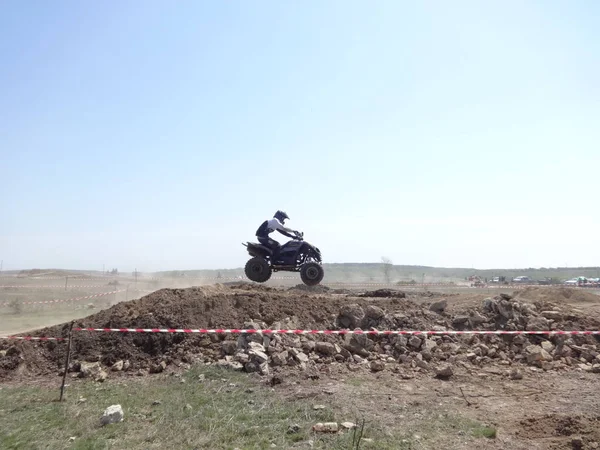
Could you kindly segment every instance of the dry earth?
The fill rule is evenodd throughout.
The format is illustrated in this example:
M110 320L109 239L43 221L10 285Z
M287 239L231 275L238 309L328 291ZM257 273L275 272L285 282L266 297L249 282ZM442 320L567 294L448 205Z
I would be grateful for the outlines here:
M358 418L366 416L391 428L403 427L411 443L438 433L440 442L425 438L420 448L435 448L445 442L447 448L466 448L460 435L442 427L450 416L461 415L497 428L498 437L481 441L481 448L600 448L600 407L596 388L600 374L600 342L596 336L388 336L204 335L76 332L69 376L99 380L176 371L195 363L216 364L236 370L259 373L281 395L290 399L313 397ZM247 284L176 289L162 289L140 299L121 303L74 322L79 327L142 328L367 329L388 330L600 330L599 297L585 291L560 288L532 288L488 298L487 293L453 294L385 290L363 293L340 290L295 288L284 290ZM0 381L11 384L45 380L56 383L65 354L65 343L1 341L0 346ZM67 323L30 333L39 336L66 336Z

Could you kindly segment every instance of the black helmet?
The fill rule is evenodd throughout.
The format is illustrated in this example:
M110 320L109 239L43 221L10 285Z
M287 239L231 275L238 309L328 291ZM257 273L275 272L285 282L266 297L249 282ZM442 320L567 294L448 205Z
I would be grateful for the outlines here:
M274 218L278 219L283 224L286 219L289 220L289 216L284 212L280 210L279 210L274 214Z

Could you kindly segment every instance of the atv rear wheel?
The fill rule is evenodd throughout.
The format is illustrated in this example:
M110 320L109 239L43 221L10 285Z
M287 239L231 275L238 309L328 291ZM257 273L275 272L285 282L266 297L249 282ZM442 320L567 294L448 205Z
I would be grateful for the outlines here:
M266 260L260 257L254 257L247 262L245 266L245 273L248 278L252 281L261 283L267 281L271 276L272 272L271 268Z
M322 280L324 276L324 271L321 265L314 262L310 262L303 265L300 272L301 278L304 284L308 286L314 286L319 284Z

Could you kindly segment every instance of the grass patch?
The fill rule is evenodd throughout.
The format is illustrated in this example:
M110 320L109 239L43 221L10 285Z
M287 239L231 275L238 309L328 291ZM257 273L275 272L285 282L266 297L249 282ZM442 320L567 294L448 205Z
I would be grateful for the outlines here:
M472 434L474 437L479 438L483 437L486 438L493 439L497 437L497 431L495 428L491 427L477 427L473 429Z
M307 448L309 439L315 449L353 449L353 431L336 434L317 434L312 431L314 423L356 421L360 418L345 415L321 400L328 407L314 411L315 400L288 401L250 375L210 366L200 366L185 372L182 377L166 375L140 378L114 379L100 384L85 380L71 379L64 402L58 404L58 377L56 389L24 386L0 388L0 448L5 449L81 449L89 450L113 448L141 449L176 448L199 449L241 449L288 448L300 445ZM376 412L362 413L366 423L360 449L396 449L401 450L439 448L440 443L471 442L481 437L494 438L497 431L475 421L427 407L407 410L412 414L418 413L418 418L407 416L404 420L385 424L376 416ZM100 427L100 415L111 404L121 404L125 414L124 423ZM297 425L297 432L287 432L292 425Z
M169 376L140 379L122 379L98 384L85 380L71 380L63 403L56 402L58 390L28 386L0 388L0 449L27 449L34 448L57 449L68 448L81 449L126 448L130 449L175 448L231 449L236 448L269 448L273 443L279 448L288 448L302 441L314 440L314 448L351 449L352 433L347 432L336 435L315 435L311 428L316 422L347 421L346 417L338 418L332 409L315 410L309 401L287 402L270 389L248 375L208 366L191 369L181 377ZM123 423L101 427L99 420L103 410L113 404L121 404L126 417ZM391 442L382 442L378 448L393 448ZM290 425L298 425L299 431L288 434Z

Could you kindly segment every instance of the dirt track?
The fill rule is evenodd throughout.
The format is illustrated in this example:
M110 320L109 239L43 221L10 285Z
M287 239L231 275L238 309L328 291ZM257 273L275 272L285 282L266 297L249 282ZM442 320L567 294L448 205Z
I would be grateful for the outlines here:
M515 293L515 299L510 301L497 297L500 307L518 308L507 315L502 311L482 309L483 294L468 295L380 290L360 295L334 293L323 287L311 290L296 288L285 290L250 284L229 286L220 285L182 289L162 289L140 299L122 303L77 321L75 327L116 328L263 328L320 329L360 328L425 330L436 329L525 329L530 326L569 330L600 329L600 321L597 316L572 307L584 308L597 305L600 298L590 293L565 289L533 288ZM233 339L225 335L195 336L146 334L88 333L77 333L74 343L74 358L86 361L100 361L107 366L119 360L130 360L133 368L147 369L149 365L166 357L171 361L179 360L185 362L198 359L216 361L223 357L221 341ZM39 356L9 363L4 358L0 370L0 378L14 375L12 366L18 365L20 375L56 372L62 359L63 346L52 343L41 343L34 350L29 342L18 346L26 352L35 351ZM424 349L378 337L375 350L376 354L397 359L402 354L419 353ZM511 360L523 350L512 348L498 337L484 337L505 352L507 360ZM32 335L65 336L67 328L66 324L39 330ZM538 315L540 311L559 309L551 322ZM446 300L443 311L431 311L430 304ZM576 337L577 344L595 344L593 337ZM534 337L520 344L539 343L542 338ZM445 337L437 344L455 342L456 338ZM327 339L339 343L339 336ZM3 348L14 345L3 341ZM448 359L439 354L440 362ZM351 316L347 319L340 319L344 314ZM390 343L395 349L385 349ZM495 363L493 357L486 362Z
M582 436L587 449L600 442L598 404L589 387L600 375L600 342L596 337L452 336L413 339L402 336L245 336L79 332L74 337L71 376L83 376L82 365L99 362L110 378L178 370L196 362L224 365L234 369L260 373L291 398L310 394L314 387L325 384L339 394L334 397L341 408L361 408L393 424L397 407L392 403L382 408L381 402L360 400L360 395L368 397L384 388L395 399L417 394L416 409L433 410L438 403L469 416L496 424L506 431L503 437L485 444L482 448L569 448L573 436ZM600 330L600 317L596 311L600 298L590 293L565 289L534 288L488 299L486 293L456 294L380 291L359 295L342 290L293 288L285 290L245 284L229 286L220 285L182 289L162 289L140 299L121 303L75 322L78 327L143 328L220 328L351 329L406 330L531 329ZM58 376L65 354L64 343L5 342L0 342L0 379L10 383ZM66 336L67 324L40 329L32 335ZM363 389L337 382L355 377L366 380ZM449 367L451 375L438 379L440 367ZM126 368L111 373L110 366L127 362ZM411 408L403 399L404 408Z

